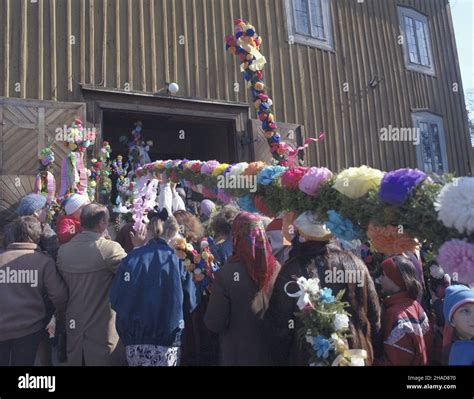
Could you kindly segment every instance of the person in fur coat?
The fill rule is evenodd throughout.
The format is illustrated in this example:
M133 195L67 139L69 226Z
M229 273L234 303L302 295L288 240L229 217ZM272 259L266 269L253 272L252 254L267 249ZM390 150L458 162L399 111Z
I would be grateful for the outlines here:
M280 273L276 280L270 304L265 316L265 325L268 341L271 347L272 360L275 365L282 366L309 366L309 355L313 349L302 339L297 335L302 326L300 319L294 314L299 311L297 304L297 298L289 297L285 289L288 282L293 281L300 277L319 279L321 288L331 288L335 296L344 289L343 301L348 302L350 306L346 309L351 316L349 324L350 334L348 341L349 349L363 349L368 353L364 365L372 365L375 356L373 343L379 342L380 322L380 305L373 281L366 266L362 260L348 251L344 251L332 238L330 231L311 214L306 212L295 220L294 225L299 234L300 242L293 248L292 257L283 265ZM348 281L343 281L334 278L339 271Z

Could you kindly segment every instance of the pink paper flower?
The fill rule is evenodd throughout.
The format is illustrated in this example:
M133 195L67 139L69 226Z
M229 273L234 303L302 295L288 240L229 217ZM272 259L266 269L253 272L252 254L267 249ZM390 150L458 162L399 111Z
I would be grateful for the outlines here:
M298 168L293 168L288 170L284 172L281 178L281 182L282 186L287 188L290 189L297 189L300 181L304 175L305 175L309 168L305 167L296 167Z
M332 173L329 169L322 167L323 168L311 167L299 182L299 189L303 192L311 196L316 195L321 185L326 181L332 177Z
M474 244L461 240L454 239L444 243L440 248L437 259L439 264L445 272L449 274L453 280L465 284L474 284Z

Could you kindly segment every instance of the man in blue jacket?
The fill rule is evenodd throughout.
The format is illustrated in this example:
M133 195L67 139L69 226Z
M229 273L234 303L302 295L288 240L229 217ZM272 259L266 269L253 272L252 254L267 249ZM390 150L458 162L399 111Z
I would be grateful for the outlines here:
M175 366L179 364L181 340L181 334L184 327L184 312L192 312L196 306L196 293L191 274L185 270L183 265L176 255L173 249L160 237L163 232L163 222L157 218L153 218L148 225L147 235L150 239L146 245L135 249L122 261L112 287L110 296L112 307L116 313L116 329L126 348L127 360L130 366Z

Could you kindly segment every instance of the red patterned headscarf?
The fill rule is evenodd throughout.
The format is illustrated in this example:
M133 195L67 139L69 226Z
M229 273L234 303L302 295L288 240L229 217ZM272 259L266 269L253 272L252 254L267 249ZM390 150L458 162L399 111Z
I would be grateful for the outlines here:
M264 226L260 218L256 215L246 212L242 212L236 218L233 223L232 229L233 245L233 254L230 262L240 262L245 266L250 276L257 286L259 290L263 289L264 292L268 292L270 282L276 268L277 262L272 253L272 249L265 232Z

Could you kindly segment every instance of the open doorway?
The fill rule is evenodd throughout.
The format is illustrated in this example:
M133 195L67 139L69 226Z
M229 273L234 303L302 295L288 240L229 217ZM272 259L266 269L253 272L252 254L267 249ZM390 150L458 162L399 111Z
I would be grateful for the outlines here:
M151 140L153 144L150 148L149 153L151 160L184 159L196 159L205 161L215 159L221 162L233 163L237 161L234 129L232 121L191 116L159 114L144 112L109 110L104 108L102 118L102 139L109 142L113 150L112 157L115 158L121 154L126 162L127 158L128 148L126 143L131 140L134 123L139 120L142 122L142 136L145 141Z

